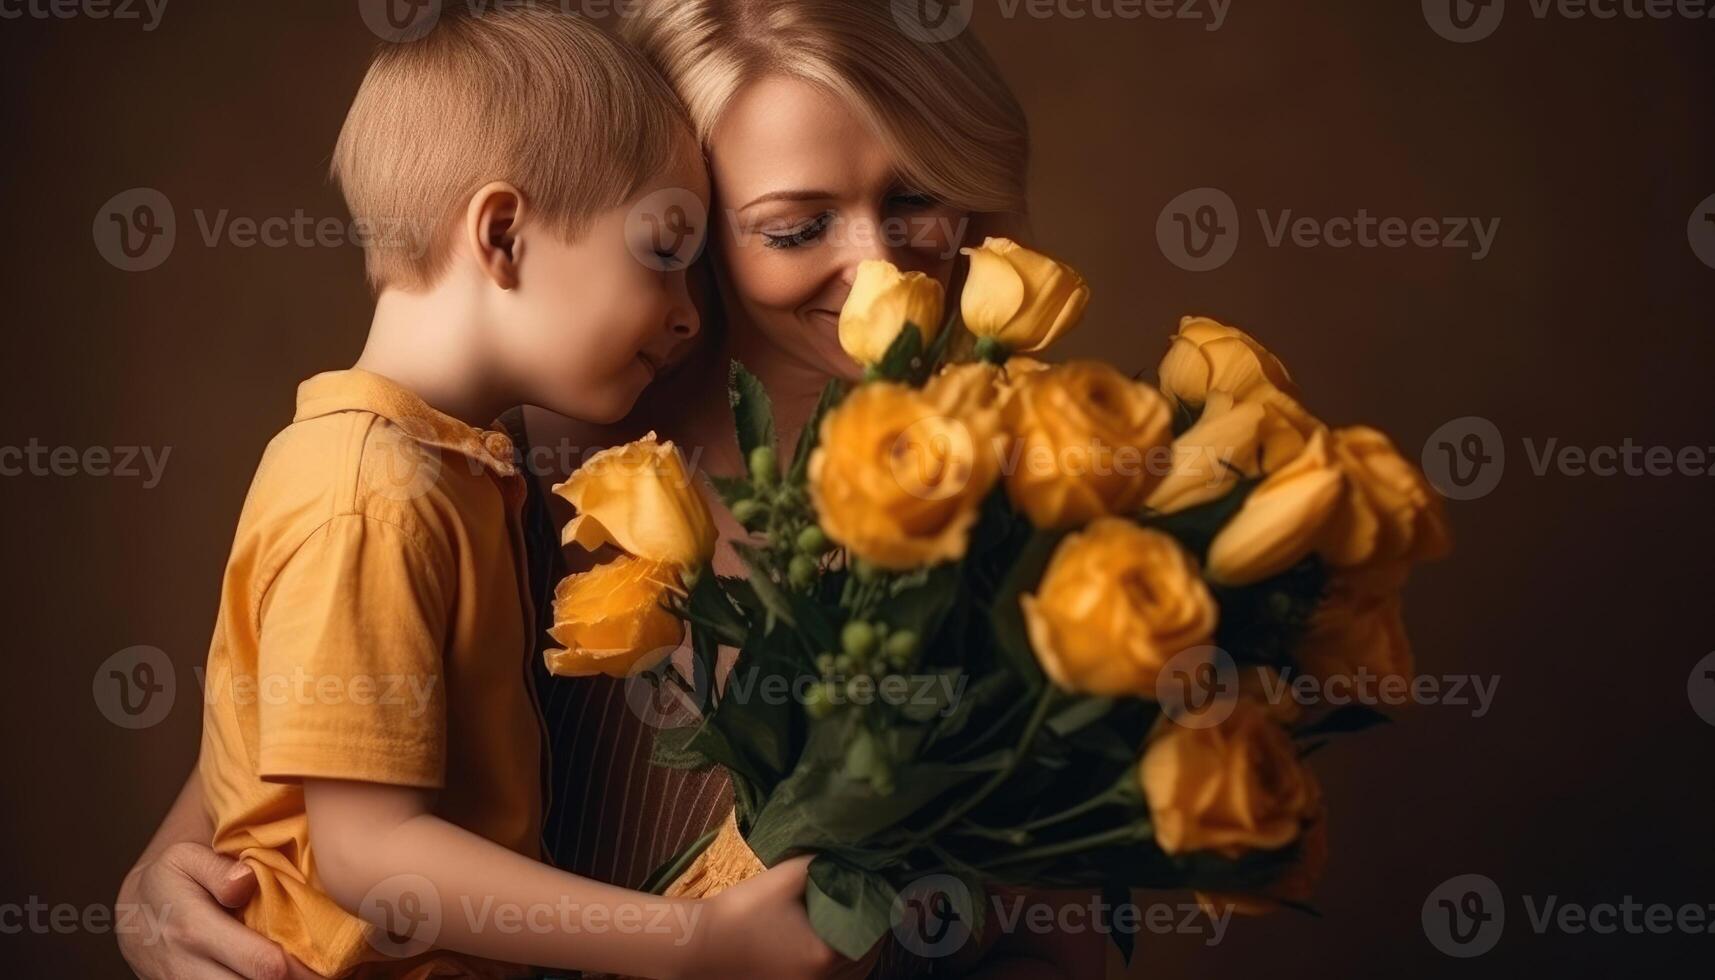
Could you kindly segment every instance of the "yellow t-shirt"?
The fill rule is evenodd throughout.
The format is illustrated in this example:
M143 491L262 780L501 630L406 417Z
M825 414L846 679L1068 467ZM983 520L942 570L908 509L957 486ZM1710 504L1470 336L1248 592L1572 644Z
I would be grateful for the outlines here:
M243 913L245 924L278 942L311 969L328 976L521 975L519 968L408 948L341 908L319 888L300 782L306 776L438 789L436 813L468 830L532 858L540 856L541 724L529 686L534 618L523 561L521 510L527 491L505 434L478 430L434 410L408 391L378 375L354 370L320 375L300 385L296 418L268 445L243 508L227 568L207 668L200 774L215 824L214 848L255 868L260 888ZM457 900L411 894L400 915L460 914Z

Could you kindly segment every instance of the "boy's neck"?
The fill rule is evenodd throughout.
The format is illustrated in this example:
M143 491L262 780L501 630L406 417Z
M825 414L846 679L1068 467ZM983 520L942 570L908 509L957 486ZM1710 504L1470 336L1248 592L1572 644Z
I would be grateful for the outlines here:
M517 403L506 394L489 358L474 301L453 282L445 282L421 293L386 288L379 296L364 350L354 366L386 378L414 393L432 408L476 428L485 428Z

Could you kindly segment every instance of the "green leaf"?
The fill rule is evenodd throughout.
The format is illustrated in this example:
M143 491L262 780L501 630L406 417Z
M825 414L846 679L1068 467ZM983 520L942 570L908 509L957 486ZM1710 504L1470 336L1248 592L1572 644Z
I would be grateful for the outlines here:
M1077 700L1068 707L1051 717L1047 722L1047 727L1057 735L1065 737L1101 720L1115 708L1115 702L1112 698L1088 697Z
M663 729L657 733L652 749L651 764L665 768L698 771L708 769L715 764L714 760L696 746L695 742L703 727L699 724Z
M855 867L823 853L811 862L805 895L807 911L813 928L829 946L850 960L862 960L890 928L893 905L898 894L884 877Z
M1033 690L1043 683L1044 679L1029 641L1019 600L1021 594L1036 587L1054 551L1067 533L1062 531L1037 531L1030 539L1012 566L996 595L991 613L994 632L999 649L1010 667L1026 679Z
M875 365L874 374L883 379L894 381L909 381L919 364L923 353L922 332L915 324L907 323L901 330L879 362Z
M942 622L951 610L960 584L960 570L957 564L949 563L916 572L895 582L890 589L891 595L881 608L879 617L894 631L911 630L926 644L934 638Z
M806 477L810 458L818 442L822 420L844 398L845 384L837 379L829 381L823 390L817 405L799 435L787 481L791 485L802 483Z
M790 628L797 629L797 623L792 604L787 595L772 578L769 555L753 545L735 541L732 545L734 551L752 573L747 582L771 620L781 622Z
M743 458L748 460L753 450L763 446L775 447L776 441L771 400L762 383L736 360L732 362L729 380L729 398L733 410L739 444Z
M659 896L678 878L713 841L718 834L720 827L715 827L706 832L652 872L638 890Z
M700 577L690 593L686 607L687 616L696 626L713 632L721 644L742 648L748 635L748 625L729 599L723 582L711 575L705 574Z
M755 493L749 478L737 477L724 477L711 474L704 474L719 499L730 509L739 501L752 498Z

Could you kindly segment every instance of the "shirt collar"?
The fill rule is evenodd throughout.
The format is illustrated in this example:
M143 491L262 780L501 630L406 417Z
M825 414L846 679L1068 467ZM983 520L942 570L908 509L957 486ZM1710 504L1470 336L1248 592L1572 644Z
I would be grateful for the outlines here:
M423 445L460 454L503 477L516 475L514 443L504 432L478 429L433 408L415 394L383 376L356 368L319 374L299 384L295 423L344 411L368 412L383 417Z

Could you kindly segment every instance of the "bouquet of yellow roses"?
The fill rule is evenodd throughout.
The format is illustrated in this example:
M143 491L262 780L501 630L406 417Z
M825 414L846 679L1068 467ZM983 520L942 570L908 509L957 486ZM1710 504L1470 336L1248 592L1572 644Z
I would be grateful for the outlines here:
M751 538L734 545L749 574L728 578L705 572L716 542L711 518L672 446L651 438L598 456L559 490L579 511L565 538L591 548L616 544L626 556L560 584L551 664L561 673L625 675L659 668L689 626L697 673L712 678L721 646L740 651L725 684L686 684L702 694L698 721L658 736L657 765L726 768L735 790L736 829L762 866L815 851L806 903L815 928L837 951L859 958L893 924L901 890L932 874L962 883L959 918L979 929L988 887L1089 888L1117 898L1136 888L1194 888L1205 901L1246 909L1305 904L1324 849L1322 796L1303 758L1325 738L1382 720L1368 707L1312 711L1280 695L1285 678L1407 674L1411 668L1398 597L1410 564L1444 554L1450 543L1439 499L1383 434L1367 428L1329 429L1305 408L1282 363L1248 334L1208 319L1184 319L1151 386L1097 361L1050 366L1032 359L1080 321L1090 293L1076 271L1004 239L973 249L958 312L943 324L940 283L877 261L863 265L839 324L842 346L867 367L861 384L831 383L789 461L781 462L766 392L735 363L730 394L748 475L711 482ZM661 887L686 868L706 838L652 882Z

